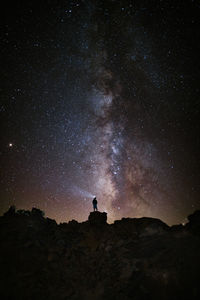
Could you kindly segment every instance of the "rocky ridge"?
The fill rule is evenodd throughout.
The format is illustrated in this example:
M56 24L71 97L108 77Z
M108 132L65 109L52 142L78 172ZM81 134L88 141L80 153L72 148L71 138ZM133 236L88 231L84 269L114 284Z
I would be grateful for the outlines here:
M170 227L158 219L150 218L124 218L107 225L107 213L92 212L86 222L80 223L74 220L67 223L58 224L53 220L44 217L44 213L35 207L30 211L20 210L16 211L12 206L0 219L0 238L1 242L0 251L0 288L0 299L54 299L58 300L70 299L74 300L83 299L115 299L122 300L134 299L138 300L145 299L200 299L199 275L200 265L200 210L188 217L189 222L185 226L179 225Z

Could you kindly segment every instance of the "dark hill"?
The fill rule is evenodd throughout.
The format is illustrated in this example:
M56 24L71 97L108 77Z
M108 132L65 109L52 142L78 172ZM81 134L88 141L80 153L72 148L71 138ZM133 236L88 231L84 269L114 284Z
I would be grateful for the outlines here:
M141 300L162 299L200 299L200 210L188 217L189 221L185 226L180 225L169 227L160 220L151 218L125 218L110 225L106 223L107 217L106 213L94 212L90 213L88 221L81 223L74 221L57 225L55 221L44 217L43 213L34 207L31 211L16 211L12 207L0 219L0 239L1 243L0 250L0 299L53 299L57 300L66 299L78 300L83 299Z

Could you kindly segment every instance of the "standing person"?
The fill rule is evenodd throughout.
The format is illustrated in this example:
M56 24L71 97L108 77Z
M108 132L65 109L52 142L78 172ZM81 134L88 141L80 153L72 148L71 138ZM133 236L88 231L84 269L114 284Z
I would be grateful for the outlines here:
M95 212L95 210L98 211L97 205L97 201L96 197L95 197L92 202L93 204L93 208Z

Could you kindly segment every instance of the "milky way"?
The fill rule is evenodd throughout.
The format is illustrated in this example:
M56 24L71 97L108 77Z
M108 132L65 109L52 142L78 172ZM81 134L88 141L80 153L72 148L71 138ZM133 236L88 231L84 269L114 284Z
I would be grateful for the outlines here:
M199 8L197 1L185 1L179 4L172 1L156 1L152 3L145 1L91 1L60 1L54 5L51 0L39 5L23 2L13 7L5 8L2 34L1 103L0 109L1 119L1 198L0 209L2 214L13 203L17 208L30 209L34 206L43 209L46 215L61 222L73 219L80 221L86 220L92 208L91 202L93 197L97 196L99 211L107 211L109 222L125 217L138 217L147 216L159 218L170 224L184 222L187 215L200 207L198 173L199 175L199 62L198 58L199 48L198 14Z

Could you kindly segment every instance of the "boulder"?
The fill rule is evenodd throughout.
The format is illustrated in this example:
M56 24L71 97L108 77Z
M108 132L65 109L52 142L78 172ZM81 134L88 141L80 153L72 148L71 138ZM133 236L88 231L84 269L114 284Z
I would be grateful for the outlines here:
M94 225L103 225L107 224L107 213L103 212L96 211L92 212L91 212L88 219L89 223L89 224Z
M148 217L144 217L142 218L138 218L136 222L137 226L138 234L141 236L145 236L158 235L162 234L168 230L169 228L169 226L160 220L158 219Z
M39 218L43 218L44 216L44 212L41 210L37 208L33 207L31 213L31 215Z

